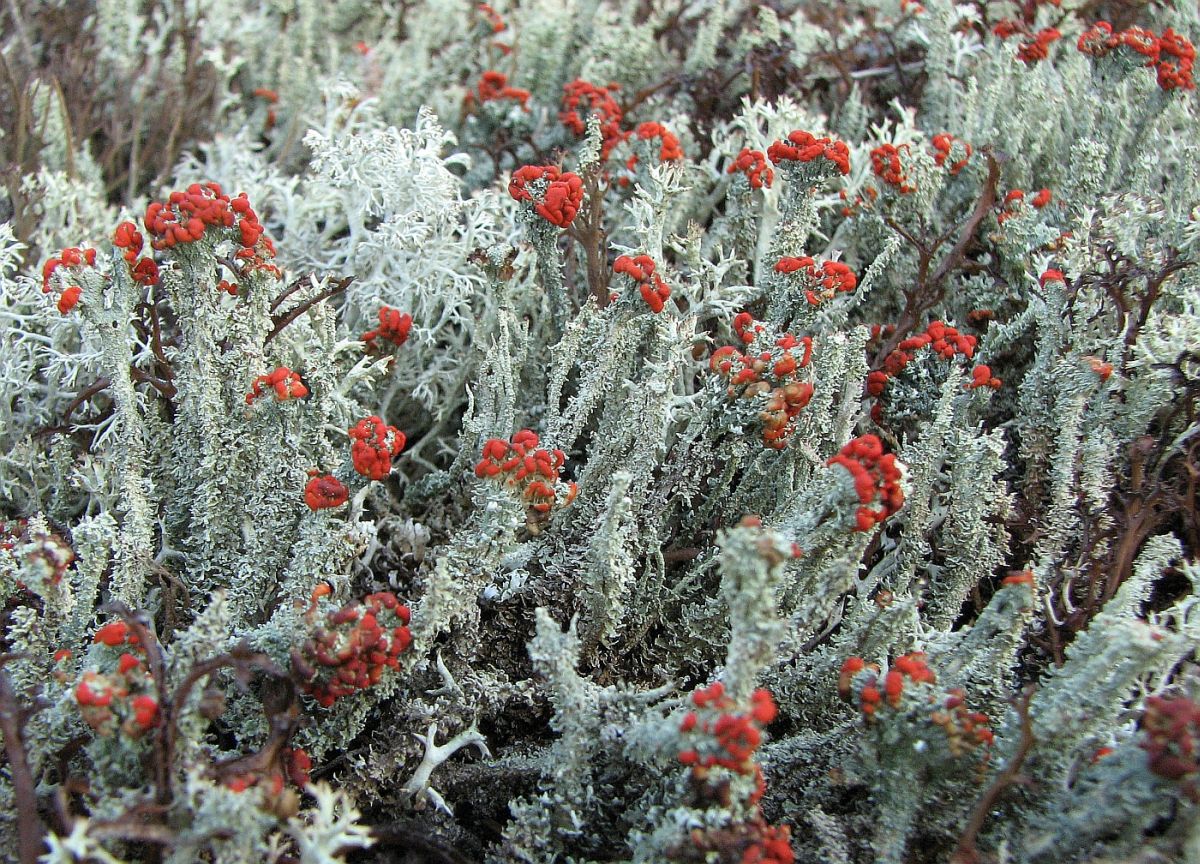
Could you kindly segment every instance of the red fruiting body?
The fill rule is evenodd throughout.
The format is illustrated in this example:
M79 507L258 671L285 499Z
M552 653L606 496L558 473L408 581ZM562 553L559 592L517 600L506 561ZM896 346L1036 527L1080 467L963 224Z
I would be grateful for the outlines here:
M118 673L125 674L140 665L141 660L127 652L121 655L118 661Z
M670 290L666 283L655 271L655 264L649 256L643 255L632 257L621 255L614 262L614 272L630 276L638 286L639 292L649 308L656 314L663 311L666 302L670 297Z
M630 134L620 130L623 112L611 94L619 88L616 84L599 86L577 79L564 85L563 109L559 114L560 121L576 135L582 136L586 130L588 113L595 114L599 120L602 138L601 159L607 159L614 148Z
M1195 89L1195 82L1192 75L1196 54L1195 48L1189 40L1168 27L1159 38L1160 51L1157 67L1157 82L1165 92L1177 89L1190 90Z
M582 179L572 172L562 172L556 165L538 166L527 165L515 170L509 185L510 196L515 200L532 204L534 212L550 223L562 228L570 226L582 204L583 194ZM542 180L545 185L538 200L529 185Z
M246 261L249 268L263 270L279 278L281 272L268 260L274 258L275 250L244 193L230 200L217 183L193 184L184 191L173 191L165 202L152 202L148 206L143 219L146 230L151 236L151 246L158 251L201 240L209 228L229 232L240 248L233 257Z
M130 629L124 621L115 621L101 627L96 633L93 640L94 644L103 644L112 647L116 647L125 643L130 635Z
M1042 209L1048 205L1052 199L1052 192L1047 188L1043 188L1038 192L1030 202L1035 209Z
M698 742L699 747L686 749L680 752L679 757L682 763L693 767L694 777L716 765L746 775L753 774L757 767L751 758L761 741L760 727L767 725L777 717L777 709L769 692L760 688L752 693L750 710L746 713L735 713L731 711L736 705L726 696L722 682L716 682L707 688L698 689L692 693L692 701L697 709L719 712L712 719L703 719L694 711L687 712L679 729L684 734L699 733L714 740ZM710 751L701 756L701 750Z
M765 186L769 188L772 184L774 176L774 171L767 163L765 155L760 151L743 148L734 159L727 170L730 175L740 172L745 174L751 188L759 189Z
M120 654L114 672L103 674L93 669L84 672L73 689L75 700L79 706L82 719L100 735L107 736L119 731L132 738L137 738L158 724L159 714L158 701L153 694L153 679L139 658L130 652ZM125 622L113 622L101 628L93 639L96 643L116 647L122 644L137 644Z
M360 421L347 432L353 440L351 452L353 466L358 473L372 480L383 480L391 473L391 459L399 455L406 443L405 433L387 424L378 416L371 416Z
M331 474L311 477L306 484L304 492L305 503L314 511L339 507L348 500L349 494L347 487Z
M245 397L246 404L250 404L269 392L273 393L276 402L282 402L294 399L303 399L309 395L309 390L299 375L286 367L279 367L266 375L258 376L252 383L252 389Z
M147 730L156 725L158 717L158 704L156 699L149 695L141 695L133 698L131 702L134 714L134 721L141 730Z
M895 188L903 195L912 192L916 188L909 184L904 174L900 159L900 149L907 150L907 145L903 145L899 148L891 144L883 144L871 151L871 156L873 172L886 183Z
M969 143L959 141L947 133L933 135L932 142L935 153L935 163L940 166L946 166L947 161L951 158L951 151L954 144L959 143L965 149L965 154L962 159L950 163L948 170L951 175L957 175L968 163L973 151Z
M75 696L77 703L81 706L107 707L111 703L113 695L107 681L103 679L94 671L85 672L75 689Z
M1061 38L1061 32L1055 28L1043 28L1029 41L1024 42L1018 49L1017 55L1020 60L1030 65L1047 58L1049 45Z
M1112 25L1105 21L1098 21L1082 34L1077 43L1078 50L1093 57L1104 57L1117 48L1122 48L1139 59L1144 58L1144 66L1156 69L1157 84L1165 91L1195 89L1193 71L1195 59L1195 48L1187 38L1168 27L1159 37L1148 29L1134 25L1114 35Z
M644 122L637 126L634 133L639 140L647 140L658 138L661 143L659 156L660 162L683 160L684 155L677 137L658 122Z
M133 222L126 221L120 224L114 233L113 242L115 247L125 250L122 256L130 267L130 271L134 281L144 285L152 285L158 282L158 269L156 263L149 257L139 258L144 243L143 238Z
M524 429L514 434L509 442L497 438L489 439L484 445L481 459L475 466L475 474L479 479L494 478L504 475L506 484L522 489L522 497L535 514L548 514L557 502L558 494L554 484L560 482L560 470L565 462L565 453L557 449L551 451L538 447L539 437L530 430ZM574 499L578 489L574 483L569 483L561 505L567 507Z
M310 773L313 766L312 760L305 750L300 748L286 748L284 752L284 769L289 780L295 785L302 788L311 782Z
M867 531L899 510L904 502L904 494L900 484L901 474L894 455L883 453L882 443L877 436L868 434L852 440L835 456L829 460L828 465L840 465L850 474L860 505L856 512L856 531ZM879 504L875 509L871 509L871 504Z
M818 267L811 257L783 257L775 265L775 271L784 274L803 272L813 287L805 290L805 296L810 305L815 306L826 300L832 299L838 293L850 293L857 287L857 277L846 264L838 261L825 261Z
M861 657L851 656L844 661L840 669L837 684L837 691L840 698L847 702L851 701L853 679L864 669L868 669L877 674L879 670L878 664L867 664ZM874 686L875 680L873 677L869 685L872 691L871 695L863 697L865 701L873 703L878 702L878 690Z
M506 100L518 101L524 111L529 112L528 101L531 95L528 90L508 86L508 79L505 74L495 70L488 70L483 73L476 87L476 92L479 102ZM468 103L474 98L472 94L468 93Z
M1003 40L1007 39L1024 29L1018 21L1011 19L1002 19L992 26L992 33Z
M1098 358L1094 357L1087 357L1091 371L1097 375L1101 381L1107 381L1112 375L1114 368L1112 363L1102 361Z
M413 638L409 629L410 612L390 591L366 596L362 603L352 603L326 615L326 627L318 627L300 649L301 664L312 672L304 687L323 707L329 707L337 700L378 683L387 668L399 668L398 656L410 647Z
M1027 570L1013 573L1005 577L1002 581L1002 586L1021 585L1035 586L1035 579L1032 571Z
M70 247L61 251L59 256L48 259L42 267L42 290L44 294L50 293L53 274L60 266L67 269L84 266L95 266L96 251L92 249L82 250L76 247ZM70 285L65 288L56 305L60 314L67 314L73 310L81 298L82 288L77 285Z
M825 137L817 138L807 131L793 130L785 140L776 141L769 146L767 153L769 159L776 165L786 161L805 163L809 163L819 159L827 160L838 174L845 175L849 173L849 151L846 143Z
M966 385L967 389L974 389L982 387L989 387L993 389L997 389L1003 385L1001 379L995 378L992 374L990 367L986 365L978 365L972 371L972 381Z
M476 7L491 28L494 33L499 33L506 29L507 25L499 14L494 9L490 4L482 3Z
M977 341L974 336L960 333L957 329L937 320L929 324L925 332L917 334L902 341L883 361L882 368L869 373L867 377L867 394L874 397L883 395L888 381L899 375L914 358L915 352L927 347L940 358L949 360L958 354L972 359Z
M859 693L859 708L867 724L875 724L886 716L885 708L907 713L926 711L929 704L935 706L928 716L930 722L942 728L946 735L946 745L951 755L957 757L980 746L990 747L994 739L987 716L967 709L964 691L957 689L947 691L943 700L926 690L905 701L904 694L907 685L936 685L936 676L925 663L925 655L920 652L912 652L896 658L890 670L884 675L881 690L877 667L865 664L860 657L849 657L842 665L837 688L843 699L850 701L853 678L866 669L872 670Z
M795 426L796 419L811 399L815 388L809 383L795 380L795 373L811 361L812 337L797 339L789 332L774 341L778 352L764 351L754 354L743 354L731 345L718 348L709 359L709 370L729 380L730 384L727 394L730 398L751 399L765 396L758 418L763 425L762 437L764 445L776 449L784 449ZM748 345L763 329L747 311L735 316L732 326L738 339ZM804 347L803 357L798 361L790 351L797 347ZM768 374L774 379L773 383L765 378Z
M67 287L63 292L57 303L57 308L60 313L65 314L69 313L77 304L82 293L82 287L73 285Z
M412 316L407 313L402 313L385 305L380 307L378 314L379 324L378 328L365 332L361 338L367 345L367 350L375 350L377 346L375 340L387 341L394 347L402 346L408 340L413 322Z
M1167 697L1153 696L1146 699L1142 727L1145 737L1140 746L1148 753L1150 771L1162 778L1180 783L1182 791L1194 802L1200 802L1200 706L1184 696Z
M1078 39L1077 46L1079 51L1094 57L1099 57L1108 54L1115 46L1115 42L1112 38L1113 29L1111 24L1102 20L1096 22L1092 27L1082 33Z
M1040 285L1044 287L1048 282L1052 281L1065 282L1065 277L1061 270L1054 269L1048 269L1040 275L1039 280Z

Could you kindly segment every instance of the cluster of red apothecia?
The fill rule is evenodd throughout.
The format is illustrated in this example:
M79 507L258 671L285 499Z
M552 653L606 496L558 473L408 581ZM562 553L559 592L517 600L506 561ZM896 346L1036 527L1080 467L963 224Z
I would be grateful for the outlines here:
M1018 59L1029 65L1045 60L1049 55L1049 46L1062 37L1062 33L1058 29L1051 27L1044 28L1034 33L1019 22L1010 19L1006 19L997 23L993 28L993 33L1003 40L1015 35L1021 35L1025 37L1018 47L1017 54Z
M693 710L685 714L679 729L695 745L679 751L678 760L689 769L693 788L702 802L714 802L724 807L732 805L729 779L713 769L722 769L754 779L754 788L743 805L751 809L748 818L720 828L696 829L689 833L689 842L670 849L667 858L678 862L704 861L755 862L759 864L791 864L794 859L790 843L790 826L772 826L764 820L759 807L766 786L761 767L753 758L762 738L761 730L777 717L777 709L770 693L764 689L754 690L748 711L739 711L735 702L727 696L721 681L692 692Z
M931 142L934 152L935 163L943 168L951 158L952 149L955 143L959 143L966 150L962 159L950 162L948 170L951 175L958 175L968 163L973 151L970 144L954 137L948 133L941 133L933 136Z
M278 277L282 274L268 259L274 258L275 250L244 193L232 199L225 195L217 183L193 184L185 191L173 191L166 202L153 202L148 206L143 220L154 250L160 250L201 240L208 228L234 229L240 247L234 257L246 262L247 268L262 270ZM114 246L120 249L135 282L145 285L157 284L159 276L158 267L151 257L140 257L145 241L133 222L124 222L117 227L113 238ZM51 276L60 267L94 266L96 253L94 249L82 250L71 246L46 262L43 268L43 293L49 293ZM69 285L58 300L59 311L66 314L76 306L82 293L80 285ZM222 279L217 289L236 295L239 287Z
M1183 696L1166 697L1152 696L1147 698L1142 723L1142 730L1146 736L1140 745L1148 754L1150 771L1166 779L1178 782L1185 795L1195 802L1200 802L1200 705Z
M571 172L564 172L555 165L539 166L527 165L518 169L513 173L509 186L509 194L514 200L530 203L535 213L552 224L562 228L568 227L573 221L582 205L583 197L582 178ZM544 182L545 186L539 201L530 185L538 181Z
M132 738L139 738L158 724L160 712L153 679L139 655L145 653L137 637L123 620L103 625L95 634L93 642L116 649L129 648L120 652L114 672L103 673L93 670L85 671L74 687L74 696L83 720L99 735L108 736L118 731ZM70 657L70 651L62 650L55 654L55 662L59 664Z
M864 185L862 193L856 195L852 203L845 189L839 190L839 197L844 203L841 209L841 214L847 218L856 216L861 208L871 208L874 204L878 197L878 190L872 185Z
M279 367L267 374L258 376L252 383L251 391L246 394L245 401L248 406L268 393L272 394L276 402L281 402L306 398L309 394L309 390L300 375L287 367Z
M1017 215L1026 197L1026 193L1020 189L1014 189L1007 192L1000 205L1000 209L997 213L997 220L1000 225ZM1042 188L1028 202L1036 209L1041 210L1050 204L1053 198L1051 191L1047 188Z
M481 76L474 92L468 91L464 99L464 108L468 111L473 110L475 102L483 103L493 101L511 100L519 103L524 111L529 112L528 100L532 97L529 90L513 87L508 84L508 75L495 70L487 70Z
M724 685L718 681L706 688L698 689L691 694L694 707L715 713L715 719L704 719L695 711L689 711L681 722L680 731L684 733L698 733L704 736L698 743L698 747L681 750L678 756L680 762L691 768L694 779L707 780L709 769L718 766L746 775L755 774L758 767L751 758L761 742L761 728L772 722L778 713L770 692L759 688L752 693L750 710L746 713L734 713L730 711L736 704L725 695ZM756 803L762 792L756 792L750 803Z
M475 467L475 475L480 479L503 478L506 484L520 489L522 498L535 513L548 514L557 502L557 492L554 485L560 481L560 472L565 462L565 454L559 448L552 451L540 448L538 435L529 429L522 429L515 433L508 442L498 438L487 439L482 450L482 457ZM577 484L571 482L560 506L568 506L577 494Z
M886 143L872 149L871 155L873 173L887 184L893 187L901 194L908 194L916 189L910 184L905 176L899 155L901 150L908 151L908 145L897 146Z
M629 256L621 255L614 262L614 273L628 275L637 284L640 295L652 312L659 313L663 311L666 302L670 297L670 289L660 275L656 273L656 265L648 255Z
M678 138L659 122L648 121L638 125L633 133L638 140L647 140L658 139L660 143L659 159L664 162L682 160L684 155ZM636 164L636 157L633 157L633 164ZM633 168L632 163L627 166Z
M563 125L579 137L585 134L588 114L594 114L599 120L602 137L601 159L606 160L614 148L628 137L630 133L622 131L623 112L613 96L619 88L619 84L611 82L605 86L596 85L581 79L577 79L564 85L564 94L559 118Z
M337 700L378 684L386 670L398 668L400 654L411 646L410 611L391 591L367 595L361 603L355 601L325 615L325 626L315 628L294 657L296 669L304 680L306 689L322 707L330 707ZM313 592L309 618L314 614L319 599L332 593L327 583L320 583Z
M500 33L507 29L507 24L499 13L489 4L481 3L476 6L486 27L494 34ZM491 46L507 56L512 52L512 46L498 41L493 41Z
M776 352L743 353L733 346L724 346L715 350L709 361L709 370L727 379L730 385L727 391L728 398L753 399L764 393L767 397L759 416L763 426L762 437L764 445L773 449L784 449L795 427L796 418L810 401L814 391L812 384L796 380L796 370L808 366L811 360L812 337L797 339L792 333L786 333L774 341ZM747 311L734 317L733 330L742 343L749 344L763 329ZM801 347L804 351L798 361L792 351Z
M373 415L360 421L347 432L353 441L351 448L352 464L359 474L373 480L383 480L390 474L392 467L392 459L400 454L406 443L406 435L395 427L387 424L378 416Z
M192 184L184 191L171 192L166 202L153 202L148 205L143 221L154 249L161 250L201 240L209 228L233 230L239 247L234 257L247 263L248 268L262 270L278 277L282 274L269 260L275 257L275 249L244 192L230 199L215 182Z
M1165 91L1196 89L1193 74L1196 52L1192 43L1185 37L1168 28L1160 36L1145 28L1134 26L1115 34L1111 24L1103 20L1097 22L1080 36L1077 45L1078 51L1093 57L1102 57L1122 47L1145 58L1144 66L1156 69L1158 86Z
M983 387L987 387L993 389L999 389L1002 385L1002 380L994 376L990 367L985 364L981 364L972 368L972 381L966 384L966 389L977 389Z
M84 249L70 247L61 251L57 257L52 257L45 262L42 269L42 292L47 295L51 290L51 279L58 268L70 268L95 265L96 253L95 249ZM60 296L57 305L58 310L63 314L69 313L78 303L83 289L77 285L68 285Z
M314 511L339 507L348 501L349 492L346 486L334 476L329 474L321 474L315 470L311 470L304 491L305 502L310 509Z
M495 9L490 4L482 3L476 7L491 28L494 33L499 33L507 28L507 24Z
M690 831L688 843L674 846L665 852L667 860L681 864L792 864L795 860L791 847L790 826L784 825L777 826L767 823L761 813L757 813L751 818L721 827L695 828Z
M677 137L659 122L648 121L638 125L634 131L633 136L640 140L649 141L657 138L660 142L658 158L662 162L683 160L684 154ZM639 155L635 152L630 155L626 161L625 166L630 171L634 170L639 161ZM628 186L630 182L630 177L626 175L619 178L618 183L622 186Z
M950 360L959 354L969 359L973 357L977 341L974 336L961 333L955 328L940 321L932 321L925 331L905 339L885 358L881 369L870 372L867 377L867 393L874 397L882 396L889 380L900 375L920 350L928 348L940 358ZM983 374L973 372L973 382L967 386L983 386L1000 387L1000 381L992 377L989 368L983 384L974 383L981 380Z
M827 137L816 137L807 131L794 130L783 140L775 141L768 147L767 156L776 165L786 162L811 163L821 160L827 161L838 174L845 175L849 173L849 151L845 142L833 140Z
M774 178L774 170L768 165L765 154L761 151L742 148L727 169L728 174L744 173L751 188L757 189L771 186Z
M393 459L400 454L406 443L406 436L402 431L384 422L380 417L373 415L360 421L347 432L352 441L351 458L354 469L359 474L371 480L385 480L391 472ZM314 511L335 508L345 504L349 497L349 491L343 482L331 474L325 474L313 469L308 471L309 478L304 489L304 499L308 507Z
M832 299L838 293L850 293L857 287L857 277L845 263L837 261L823 261L819 268L813 258L785 256L779 259L774 268L776 273L787 274L803 272L814 286L804 292L809 304L815 306L826 300Z
M880 669L876 664L868 664L861 657L851 656L841 666L837 687L843 701L851 701L853 680L860 672L867 671L869 676L859 692L859 707L867 723L877 722L881 707L899 710L906 684L936 684L936 675L928 668L923 652L913 652L897 657L883 679L882 690L878 677ZM990 747L995 739L987 716L981 712L970 711L966 705L964 691L956 687L942 694L926 690L920 694L932 708L929 716L930 722L943 729L947 737L947 746L952 756L958 757L980 746Z
M285 793L285 782L302 789L309 783L313 763L311 758L304 749L288 747L281 751L281 764L278 769L266 771L254 771L226 776L222 782L226 788L236 793L241 793L252 788L263 789L265 808L284 818L295 815L299 802L294 793Z
M113 241L115 247L124 250L122 256L129 266L132 279L139 284L149 286L157 283L159 278L157 265L151 257L139 257L145 241L133 222L127 221L120 224L114 232Z
M409 337L413 321L411 315L384 305L378 311L379 326L375 329L367 331L362 335L361 340L366 344L368 353L380 350L380 343L385 342L390 343L391 347L401 347Z
M64 538L45 529L30 533L28 519L0 520L0 552L11 554L20 543L25 566L42 571L49 586L58 585L75 559L74 551ZM20 590L29 590L30 586L19 580L15 583Z
M841 465L851 476L860 505L855 513L855 530L862 532L868 531L898 511L904 504L904 494L900 484L901 474L894 454L884 453L882 442L876 435L868 434L851 440L835 456L828 460L827 465Z
M904 173L900 157L900 150L908 151L908 145L883 144L871 151L873 173L903 195L916 190ZM968 165L973 152L971 145L947 133L940 133L933 136L931 140L933 157L936 164L947 169L950 175L956 176ZM851 203L845 189L838 193L845 203L840 210L844 217L854 217L861 208L873 206L878 196L878 190L867 184ZM955 160L952 155L957 144L962 158Z

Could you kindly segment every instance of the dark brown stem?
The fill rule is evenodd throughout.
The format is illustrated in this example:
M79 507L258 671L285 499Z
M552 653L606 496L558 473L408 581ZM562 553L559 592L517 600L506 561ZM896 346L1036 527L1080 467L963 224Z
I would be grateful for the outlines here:
M264 346L277 336L288 325L319 303L345 291L354 280L355 276L350 276L334 283L330 287L311 298L301 303L285 314L272 317L273 327L264 340Z
M980 226L997 201L1000 167L999 160L985 147L981 151L988 161L988 175L974 209L965 221L947 231L928 245L893 219L886 218L884 222L912 245L918 254L917 283L914 289L904 291L905 306L896 324L895 331L883 344L876 357L876 368L921 321L925 313L942 301L946 288L945 282L949 275L962 266L964 256L976 236ZM958 240L931 276L929 272L935 254L957 228L959 232Z
M23 739L23 727L29 715L21 706L6 674L0 670L0 729L2 733L16 807L18 840L18 860L23 864L36 864L44 846L44 828L38 813L36 787ZM0 655L0 666L18 658L17 654Z
M567 232L568 236L580 244L585 251L586 271L589 294L600 308L604 308L609 301L607 260L605 253L606 237L603 225L603 203L604 191L600 187L599 179L600 165L595 165L583 177L588 203L583 222L570 227Z
M272 301L269 311L273 313L290 296L307 284L313 275L306 273L296 278Z
M100 378L82 391L70 402L64 411L62 421L62 425L67 426L73 413L85 402L89 399L103 391L109 386L111 382L108 378Z
M1001 795L1008 787L1022 782L1020 771L1035 741L1029 709L1036 687L1030 684L1024 690L1016 705L1020 721L1020 738L1016 750L1004 768L983 793L977 802L960 837L957 847L951 858L951 864L976 864L981 860L976 843L979 834Z

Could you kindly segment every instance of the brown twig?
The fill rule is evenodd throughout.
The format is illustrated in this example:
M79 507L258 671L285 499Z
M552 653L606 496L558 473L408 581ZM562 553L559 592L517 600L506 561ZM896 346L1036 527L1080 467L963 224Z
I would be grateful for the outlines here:
M608 304L608 271L605 253L606 239L603 223L603 191L599 184L600 165L596 164L584 176L584 185L588 200L588 205L582 227L572 226L568 234L582 246L585 252L586 270L589 294L601 309Z
M331 287L303 302L284 314L272 316L273 328L264 339L264 346L277 336L288 325L319 303L345 291L355 279L353 275L338 281L334 282Z
M921 321L925 313L942 301L945 295L947 278L963 264L964 256L977 235L980 225L993 208L997 200L1000 175L1000 162L986 146L979 151L987 158L988 174L974 208L967 218L928 243L890 217L883 220L916 250L918 258L916 287L904 291L905 304L892 335L884 342L876 356L876 368ZM956 230L959 239L933 272L929 273L935 254Z
M101 377L94 382L82 391L69 403L64 411L62 419L62 425L67 426L73 413L85 402L89 399L103 391L111 384L110 379Z
M31 710L21 706L6 674L0 669L0 731L3 735L5 752L16 806L18 841L18 860L23 864L36 864L44 846L44 827L38 813L36 785L29 763L23 737L23 728L30 715L44 706L37 702ZM0 656L0 667L16 659L19 655L8 654Z
M978 835L1003 792L1010 786L1023 782L1019 773L1035 742L1029 709L1036 687L1028 684L1016 704L1020 720L1020 738L1016 749L1004 768L979 798L961 834L955 851L951 857L952 864L977 864L981 859L976 843Z

